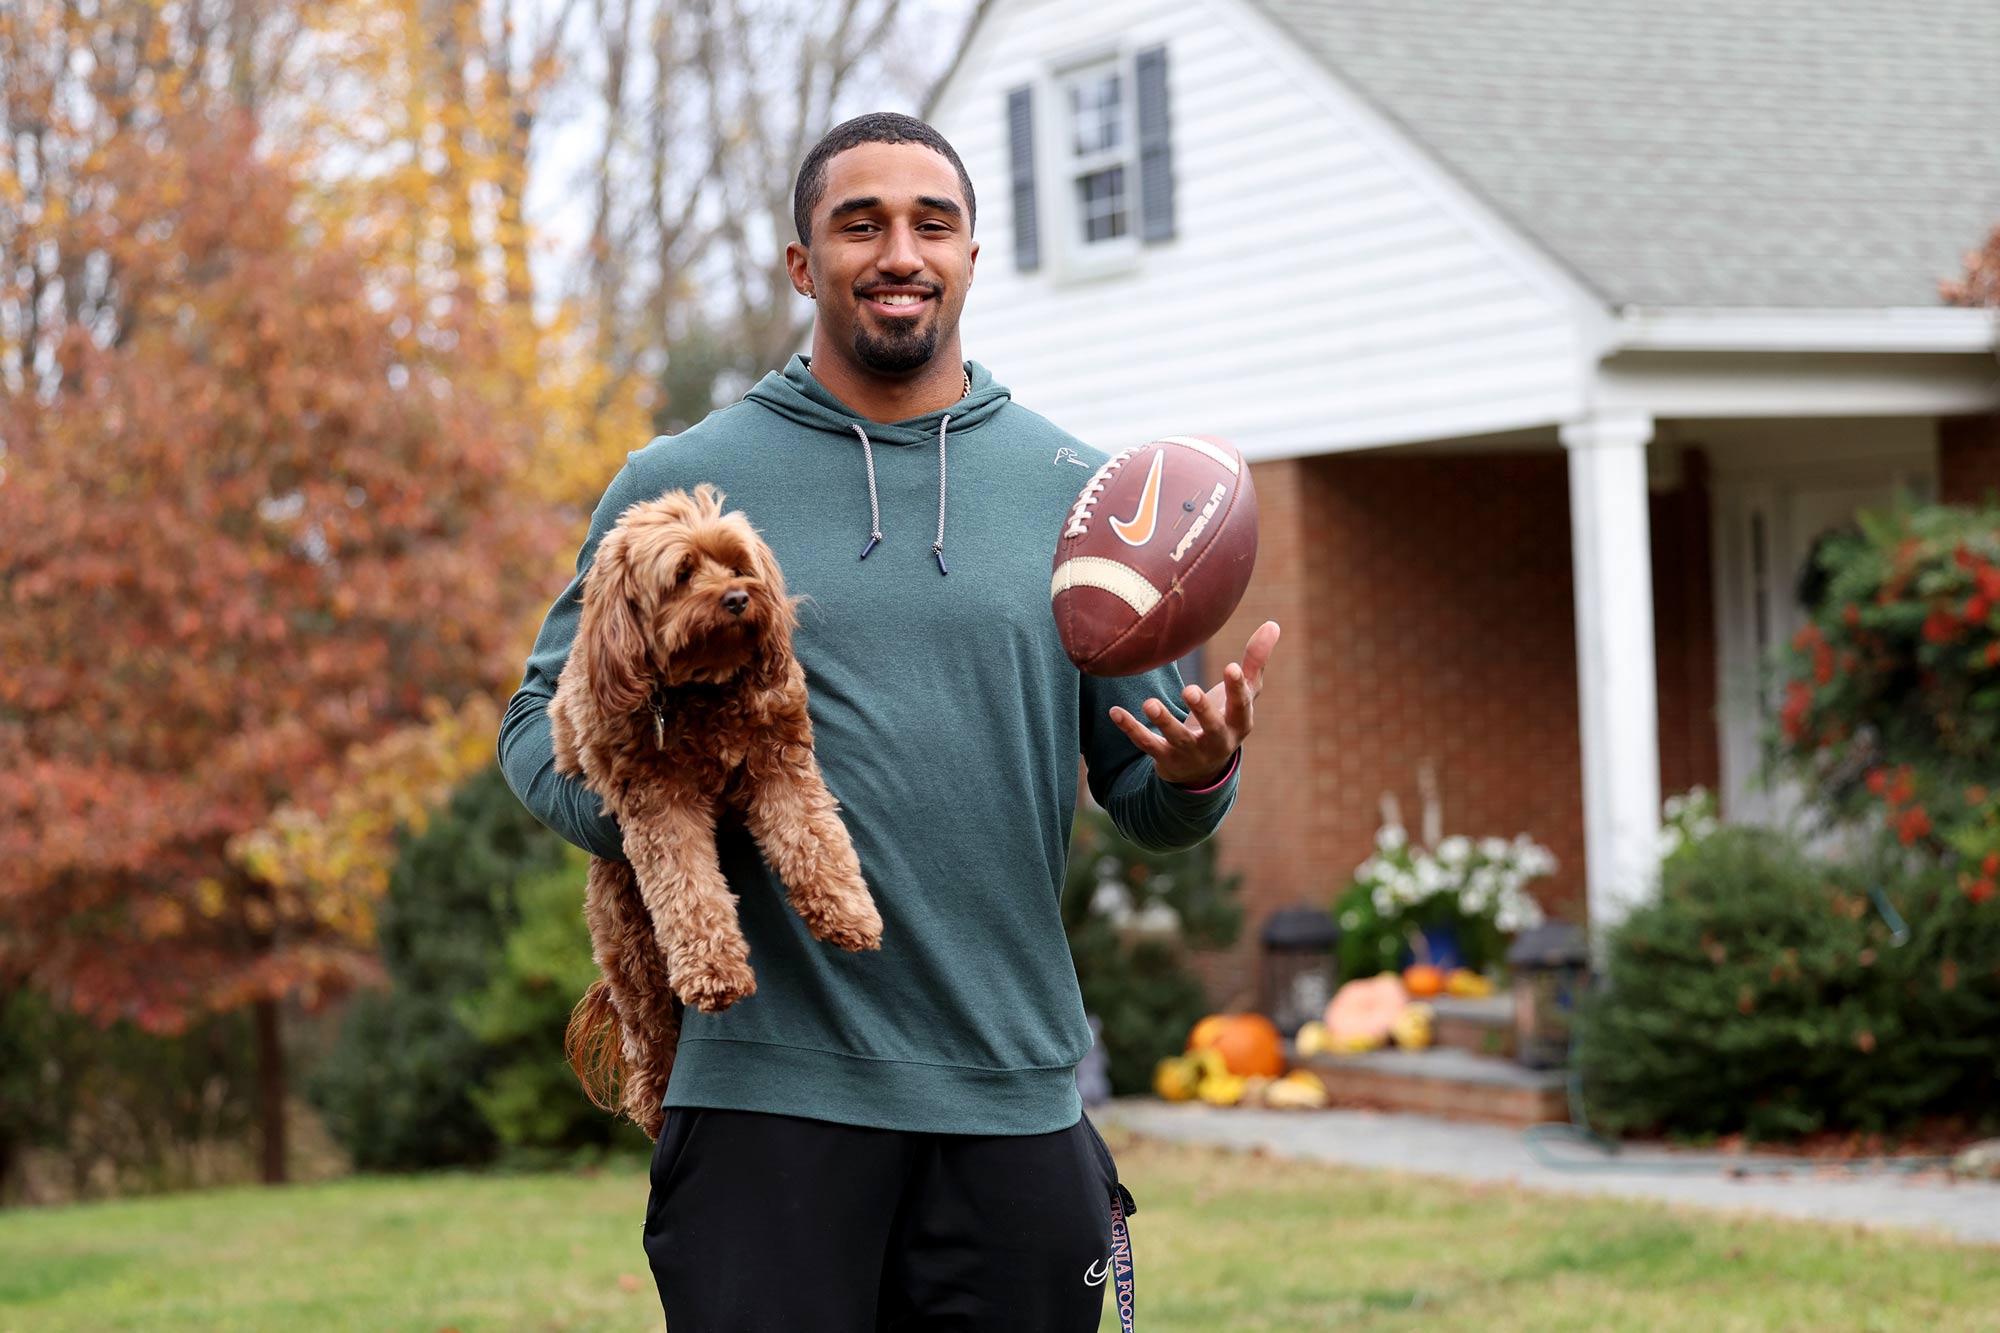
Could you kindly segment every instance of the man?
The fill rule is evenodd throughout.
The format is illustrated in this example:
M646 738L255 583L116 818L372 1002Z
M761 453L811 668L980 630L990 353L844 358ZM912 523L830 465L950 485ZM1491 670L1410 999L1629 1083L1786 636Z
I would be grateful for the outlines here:
M933 129L908 117L878 113L841 124L807 155L797 183L790 279L818 308L812 350L688 431L633 452L597 507L570 586L551 610L503 726L499 751L511 786L545 824L597 855L623 859L618 828L579 784L554 773L545 711L576 631L581 584L599 540L629 504L710 481L762 531L803 604L794 648L807 674L819 765L841 808L883 923L881 950L850 954L811 938L739 823L717 833L759 989L719 1015L687 1010L653 1161L643 1238L671 1329L704 1333L793 1329L853 1333L877 1329L1096 1330L1108 1276L1129 1276L1129 1254L1113 1262L1113 1219L1131 1207L1103 1141L1082 1115L1074 1071L1092 1043L1058 909L1081 750L1093 793L1128 835L1154 848L1190 847L1213 831L1233 801L1241 746L1278 626L1266 623L1216 688L1183 687L1173 667L1121 681L1080 676L1061 650L1047 598L1053 541L1087 471L1104 456L1017 405L980 365L962 361L958 324L977 258L974 191L955 152Z

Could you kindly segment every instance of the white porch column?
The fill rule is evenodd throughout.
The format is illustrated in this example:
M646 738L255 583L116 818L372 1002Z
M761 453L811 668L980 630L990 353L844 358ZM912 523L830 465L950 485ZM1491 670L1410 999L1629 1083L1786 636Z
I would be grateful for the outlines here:
M1559 435L1567 453L1573 554L1573 586L1580 706L1587 901L1595 954L1601 931L1650 898L1656 886L1660 799L1659 754L1646 448L1655 426L1650 416L1634 412L1596 415L1562 427Z

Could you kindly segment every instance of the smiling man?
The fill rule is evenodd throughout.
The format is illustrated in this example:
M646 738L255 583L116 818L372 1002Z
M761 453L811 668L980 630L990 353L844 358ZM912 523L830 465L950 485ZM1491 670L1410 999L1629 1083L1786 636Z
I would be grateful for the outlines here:
M1079 675L1062 650L1048 601L1052 548L1069 505L1103 455L1021 406L960 348L959 319L978 259L975 192L953 148L920 120L878 113L839 125L808 154L797 179L790 280L817 305L812 349L688 431L633 452L598 504L569 586L551 610L502 728L500 755L511 786L538 817L581 848L624 860L619 829L578 783L553 772L546 709L575 634L581 586L599 541L628 505L708 481L765 534L803 606L794 648L806 672L817 754L884 922L880 951L849 954L812 938L739 822L724 821L717 840L757 977L757 991L720 1014L687 1011L652 1164L643 1240L671 1329L697 1331L1096 1330L1107 1288L1129 1313L1134 1266L1122 1219L1133 1203L1079 1099L1074 1072L1092 1043L1059 909L1080 753L1093 794L1128 837L1157 850L1192 846L1226 815L1277 625L1264 624L1215 687L1184 686L1173 667L1122 680Z

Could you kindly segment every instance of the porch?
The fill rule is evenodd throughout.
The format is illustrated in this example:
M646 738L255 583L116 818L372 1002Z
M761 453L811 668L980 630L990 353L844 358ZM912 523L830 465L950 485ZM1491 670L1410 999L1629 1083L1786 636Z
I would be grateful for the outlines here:
M1230 652L1266 617L1290 631L1259 708L1256 761L1244 768L1242 796L1221 837L1225 864L1243 873L1250 926L1236 949L1197 960L1210 994L1221 1001L1255 995L1255 924L1282 905L1328 902L1371 849L1383 790L1395 791L1405 813L1419 809L1418 768L1433 763L1447 833L1512 835L1523 830L1554 851L1562 866L1538 895L1555 915L1611 921L1651 891L1661 797L1700 784L1720 794L1726 819L1781 819L1788 799L1755 783L1766 704L1757 665L1802 622L1797 580L1816 537L1901 493L1967 504L2000 487L2000 419L1990 416L1715 417L1658 419L1630 413L1552 429L1256 463L1262 533L1258 577L1215 649Z

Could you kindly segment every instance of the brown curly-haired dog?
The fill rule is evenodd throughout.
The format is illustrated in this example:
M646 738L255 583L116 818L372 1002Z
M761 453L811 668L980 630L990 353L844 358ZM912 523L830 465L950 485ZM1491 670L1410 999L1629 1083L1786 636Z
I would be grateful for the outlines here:
M774 556L741 512L722 512L722 494L707 484L629 507L602 541L584 585L578 633L549 709L557 770L577 774L621 823L628 863L592 858L585 909L600 977L571 1015L566 1045L570 1063L597 1106L620 1109L656 1139L684 1004L716 1013L756 990L732 895L719 869L715 838L716 815L725 804L736 807L815 937L852 951L879 947L881 923L844 826L814 760L804 675L791 650L795 611Z

